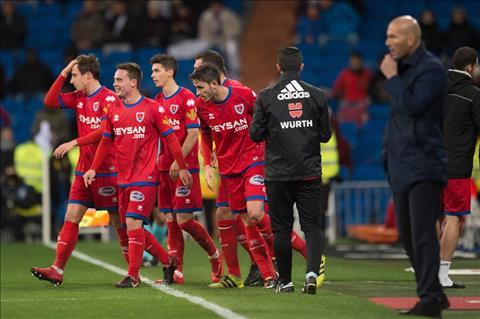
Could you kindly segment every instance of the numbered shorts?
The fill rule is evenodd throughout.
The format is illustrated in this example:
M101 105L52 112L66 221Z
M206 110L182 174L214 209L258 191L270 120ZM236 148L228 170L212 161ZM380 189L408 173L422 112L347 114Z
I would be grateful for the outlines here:
M126 217L142 220L145 224L149 224L152 211L155 205L158 186L130 186L132 187L119 188L119 212L121 224L126 225Z
M233 175L226 175L222 176L222 182L227 194L229 203L233 214L237 214L246 212L246 201L265 201L266 197L264 181L264 165L259 165L248 168L243 174Z
M191 172L192 178L192 184L189 188L183 185L179 177L175 182L171 179L168 172L160 172L160 184L158 188L158 206L160 211L166 213L172 212L175 213L191 213L199 211L202 211L202 206L203 204L201 190L199 172L196 170Z
M118 211L118 202L119 190L117 184L117 179L116 175L102 176L97 176L93 182L89 187L85 187L83 176L79 174L80 175L76 175L70 189L68 204L80 204L90 208L94 208L98 210L107 210L111 212Z
M461 179L449 179L447 186L443 190L443 209L445 215L458 216L462 216L470 214L471 200L471 182L470 178L465 178Z

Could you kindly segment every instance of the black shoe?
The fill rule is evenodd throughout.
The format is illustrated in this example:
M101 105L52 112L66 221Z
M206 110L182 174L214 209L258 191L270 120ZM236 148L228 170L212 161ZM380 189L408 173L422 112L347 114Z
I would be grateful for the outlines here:
M302 287L302 292L305 294L316 294L316 290L317 286L316 278L314 276L309 276L305 281L303 289Z
M264 281L264 288L267 289L273 289L277 287L279 283L278 278L270 278Z
M276 293L293 293L294 291L294 286L292 282L290 282L286 284L279 282L275 290Z
M446 296L442 295L438 301L432 301L427 303L417 302L413 308L407 311L399 312L399 314L404 315L416 316L420 316L432 318L442 318L441 314L442 310L447 309L450 305Z
M453 280L452 285L448 286L441 286L445 289L462 289L466 288L464 284L460 282L454 282Z
M258 285L262 286L263 284L263 280L261 276L261 274L258 267L255 263L252 263L250 267L249 272L244 282L245 287L246 286L258 286Z
M164 278L163 279L162 284L167 285L172 285L174 282L174 273L176 269L177 264L177 260L173 257L171 256L169 257L170 265L166 267L163 267Z
M114 283L114 286L118 288L133 288L137 287L140 283L140 279L135 279L129 276L126 276L124 279L119 282Z

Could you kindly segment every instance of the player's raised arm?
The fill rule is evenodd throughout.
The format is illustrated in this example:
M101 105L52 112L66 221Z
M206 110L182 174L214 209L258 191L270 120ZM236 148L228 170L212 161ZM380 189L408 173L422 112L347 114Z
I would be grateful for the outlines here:
M46 95L44 99L44 104L49 108L59 108L61 105L60 99L60 95L61 89L65 81L71 72L74 65L78 63L77 59L74 59L63 69L55 81L50 88Z

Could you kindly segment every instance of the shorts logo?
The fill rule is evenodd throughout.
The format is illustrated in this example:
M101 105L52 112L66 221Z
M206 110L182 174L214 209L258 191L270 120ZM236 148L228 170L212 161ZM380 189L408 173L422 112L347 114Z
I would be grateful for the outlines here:
M170 111L172 114L176 114L176 113L178 110L179 106L175 104L172 104L170 107Z
M253 175L249 180L250 184L255 185L264 185L264 177L260 175Z
M144 194L138 191L134 191L130 193L130 201L138 202L142 202L144 199Z
M145 116L145 112L137 112L136 115L136 119L138 122L142 122L143 121Z
M105 197L111 196L115 194L116 193L116 189L112 186L105 186L98 189L98 194Z
M95 102L93 105L93 109L96 113L98 111L99 107L99 102Z
M244 104L238 104L240 105L235 105L234 108L236 112L240 115L243 114L244 110Z
M176 197L185 197L189 195L190 194L190 190L189 188L184 186L181 186L177 188L175 194Z

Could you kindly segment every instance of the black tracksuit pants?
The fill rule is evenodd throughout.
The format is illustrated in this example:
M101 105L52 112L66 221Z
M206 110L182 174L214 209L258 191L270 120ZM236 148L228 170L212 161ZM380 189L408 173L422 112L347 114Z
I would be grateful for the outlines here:
M299 215L301 228L305 235L307 254L307 258L306 273L311 272L318 274L323 248L324 237L322 232L321 203L321 182L319 178L314 180L302 181L266 181L266 189L268 200L270 217L275 240L274 241L274 246L277 262L280 282L287 283L291 281L292 261L292 257L291 234L294 222L293 209L293 205L296 203Z

